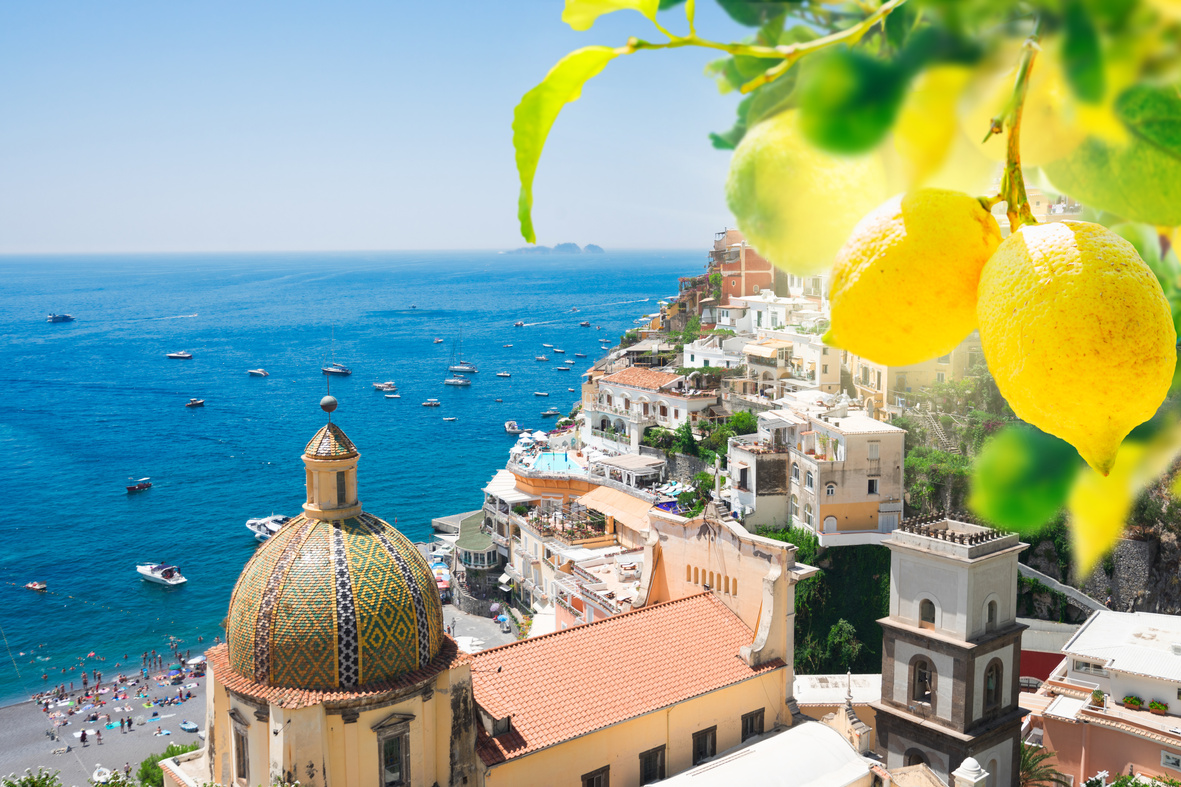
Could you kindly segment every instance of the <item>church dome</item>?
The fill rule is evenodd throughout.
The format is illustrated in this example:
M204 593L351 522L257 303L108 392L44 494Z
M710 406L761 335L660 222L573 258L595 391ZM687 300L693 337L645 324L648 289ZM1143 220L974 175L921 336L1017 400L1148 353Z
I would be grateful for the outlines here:
M434 574L417 548L389 523L366 513L340 520L317 519L303 514L288 522L259 548L240 575L230 602L227 635L230 666L235 672L260 684L305 689L345 689L395 679L428 664L438 653L444 638L441 604ZM342 432L325 429L312 442L328 440L356 452Z

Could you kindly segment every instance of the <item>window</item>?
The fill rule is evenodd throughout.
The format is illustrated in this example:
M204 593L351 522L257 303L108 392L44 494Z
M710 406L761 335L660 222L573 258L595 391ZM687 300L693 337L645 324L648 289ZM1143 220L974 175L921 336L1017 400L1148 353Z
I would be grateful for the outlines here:
M813 523L813 510L811 504L807 503L804 510L804 520L806 525L811 526Z
M826 486L826 496L835 496L835 484L829 482Z
M749 738L756 735L762 734L764 730L764 709L760 708L758 710L745 714L741 718L741 741L745 741Z
M930 599L925 599L920 602L919 608L920 612L920 627L925 628L934 628L935 620L935 605Z
M984 679L984 709L988 711L999 707L1001 703L1001 692L1002 666L1000 662L993 660L986 669Z
M410 784L409 762L410 758L409 735L407 731L382 737L379 741L379 746L381 758L381 787L402 787Z
M581 778L582 787L609 787L609 766L607 766L583 775Z
M699 584L699 570L696 566L693 569L693 584Z
M703 362L703 366L707 369L710 365L710 360L708 359L704 359Z
M809 470L806 474L805 485L807 489L812 489L814 485L814 478L813 473Z
M927 765L927 760L924 754L920 751L916 749L909 749L904 756L904 765L908 767L918 765Z
M693 362L695 361L695 357L692 353L690 356L690 361Z
M661 746L644 752L639 755L640 763L640 785L645 785L665 778L665 747Z
M346 474L342 471L338 471L336 474L337 500L337 506L343 506L347 502L346 491Z
M236 780L246 783L248 782L248 761L247 738L244 730L235 726L233 730L234 775Z
M791 514L793 518L799 518L799 509L798 498L796 495L792 495L791 500Z
M828 365L823 363L822 368L822 374L828 374Z
M692 582L692 571L691 567L687 565L686 568L686 582Z
M756 314L756 322L757 326L762 327L762 312L759 310Z
M800 478L800 469L798 463L792 465L792 478L798 481Z
M941 364L946 364L950 363L950 353L939 357L937 362Z
M875 384L876 389L881 390L882 386L882 375L881 371L877 371L876 374L876 386Z
M933 683L933 671L929 663L925 660L920 659L914 665L914 677L911 696L914 701L930 704L932 699Z
M713 756L716 752L716 726L709 728L692 734L692 765L696 765L704 760Z
M994 599L988 602L986 609L986 630L991 631L995 629L997 624L997 603Z
M945 382L945 372L936 372L936 382L941 383Z
M880 460L880 441L871 441L867 443L867 458L871 460Z
M1107 677L1107 672L1102 665L1083 661L1074 660L1074 671L1103 677Z
M679 417L679 409L674 407L673 414L674 419L680 418Z
M867 489L867 493L871 495L877 495L879 492L879 479L874 478L872 479L868 479Z

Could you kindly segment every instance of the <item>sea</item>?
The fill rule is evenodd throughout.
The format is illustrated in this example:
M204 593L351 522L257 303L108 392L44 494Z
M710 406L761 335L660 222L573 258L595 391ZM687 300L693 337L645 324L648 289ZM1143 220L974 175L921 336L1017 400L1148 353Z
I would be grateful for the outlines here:
M0 526L0 705L18 702L48 686L80 680L80 668L114 674L138 668L144 650L163 650L170 637L195 654L221 636L233 584L258 545L243 523L273 513L296 515L304 499L302 449L326 418L318 403L330 387L340 406L332 417L360 449L359 494L366 510L394 524L413 541L431 540L431 519L480 508L483 487L504 463L515 438L503 430L507 419L535 429L554 424L539 414L552 405L566 414L577 401L581 376L637 319L677 292L677 277L701 273L705 257L699 250L568 255L514 255L489 252L0 256L0 471L4 506ZM149 561L180 565L188 584L168 588L142 581L134 567ZM469 389L443 385L452 357L460 354L479 368ZM351 368L352 376L327 378L320 369L335 360ZM394 380L401 398L388 400L371 383ZM152 488L128 494L126 484L150 476ZM74 323L49 324L49 312L72 314ZM166 352L191 351L193 360L168 360ZM44 594L23 588L31 580L49 584ZM206 400L203 408L184 407L192 396ZM437 409L420 406L432 396L443 403ZM250 377L246 370L260 367L270 376ZM567 350L565 356L552 354L544 343Z

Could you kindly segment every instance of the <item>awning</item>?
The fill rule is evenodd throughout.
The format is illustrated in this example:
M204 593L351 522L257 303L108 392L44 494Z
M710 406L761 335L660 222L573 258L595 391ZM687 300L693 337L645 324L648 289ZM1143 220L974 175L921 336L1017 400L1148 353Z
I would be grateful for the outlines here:
M511 577L506 573L502 573L498 579L498 583L501 585L508 585L511 581Z
M438 579L437 584L438 588L443 589L448 589L450 586L450 581L442 579Z
M607 486L600 486L576 500L579 504L614 518L618 524L636 531L648 530L649 525L647 513L652 507L651 503Z
M511 505L536 500L537 497L520 492L516 487L516 478L509 470L500 469L487 486L483 489L484 493L494 496Z
M743 354L767 358L775 357L777 353L777 349L773 347L752 344L746 345L743 349Z

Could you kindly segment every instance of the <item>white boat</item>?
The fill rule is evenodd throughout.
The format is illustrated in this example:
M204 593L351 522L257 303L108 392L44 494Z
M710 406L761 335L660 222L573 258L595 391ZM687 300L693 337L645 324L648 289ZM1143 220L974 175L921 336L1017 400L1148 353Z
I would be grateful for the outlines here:
M524 326L524 322L522 321L517 321L514 323L514 327L522 327Z
M577 390L574 388L567 388L568 392L574 392Z
M565 354L566 350L558 348L553 348L553 352L557 354Z
M581 358L585 358L588 356L584 353L575 352L577 353L573 354L577 357Z
M440 338L437 337L433 339L433 343L436 344L443 343L444 339Z
M397 390L396 384L392 381L373 383L374 390L392 392Z
M513 434L519 434L527 430L520 427L514 419L506 422L504 426L506 433Z
M506 344L502 346L505 348L512 348L513 346L513 344Z
M451 366L450 364L447 370L451 372L470 373L477 373L478 369L470 362L463 360L462 341L462 331L460 334L453 349ZM450 383L454 385L459 383Z
M564 366L555 367L556 372L557 371L569 371L571 367Z
M400 394L393 394L387 394L386 393L385 398L390 399L400 399Z
M549 417L556 416L560 415L560 411L552 407L540 413L542 417Z
M277 532L283 524L290 521L290 517L273 514L267 517L251 519L245 523L246 528L255 535L256 539L261 542L266 540Z
M548 397L550 393L546 392L542 392L536 391L534 393L535 396Z
M422 406L427 407L439 407L440 403L438 399L431 398L422 403Z
M167 353L165 357L172 359L192 359L193 355L189 352L185 351L181 351L177 352Z
M352 374L351 369L340 363L334 362L327 366L322 368L322 372L326 375L336 375L347 376Z
M451 377L444 380L445 385L466 387L471 385L471 380L458 374L456 374Z
M501 371L503 372L497 372L495 376L503 378L507 378L511 377L511 374L507 372Z
M543 355L539 356L535 356L535 360L541 362L548 362L549 360L550 359L546 356Z
M548 348L553 348L553 345L551 344L543 343L542 346Z
M177 566L166 564L149 564L138 564L136 569L143 579L154 583L173 586L183 584L187 581Z
M259 368L257 369L252 369L248 370L248 374L251 376L266 377L270 375L265 369Z
M443 420L449 422L453 422L457 420L457 417L444 417Z

